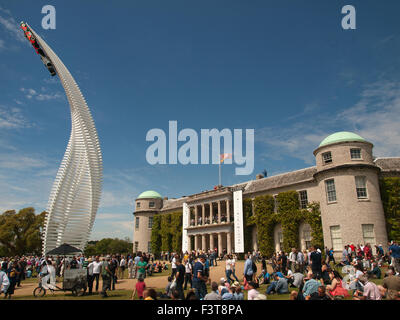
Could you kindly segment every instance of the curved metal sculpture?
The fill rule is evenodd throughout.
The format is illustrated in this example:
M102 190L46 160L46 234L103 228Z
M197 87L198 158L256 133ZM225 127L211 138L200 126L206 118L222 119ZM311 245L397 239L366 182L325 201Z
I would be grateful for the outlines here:
M90 111L82 94L73 77L59 58L47 44L33 29L28 26L34 38L28 38L33 45L32 39L37 42L42 60L45 64L45 58L49 59L65 90L70 106L72 126L70 137L66 151L52 188L49 200L43 235L43 255L64 243L69 244L83 250L86 245L90 235L100 201L102 181L102 159L98 135ZM50 73L49 64L47 64Z

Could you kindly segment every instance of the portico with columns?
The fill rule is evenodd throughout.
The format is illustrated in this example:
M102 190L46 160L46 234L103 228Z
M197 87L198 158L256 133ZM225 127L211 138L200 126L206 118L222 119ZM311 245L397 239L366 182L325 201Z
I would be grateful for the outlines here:
M213 192L214 197L210 199L209 195L199 194L189 197L186 202L189 207L189 211L187 225L188 251L199 250L208 251L217 248L218 254L225 253L230 253L234 252L234 228L232 191L225 189L219 192ZM215 193L218 195L215 197Z

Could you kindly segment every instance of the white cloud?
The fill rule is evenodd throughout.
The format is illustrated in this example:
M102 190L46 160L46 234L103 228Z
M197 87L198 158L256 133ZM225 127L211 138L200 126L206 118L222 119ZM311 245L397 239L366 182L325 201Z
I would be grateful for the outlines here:
M337 131L353 131L374 144L374 155L379 156L400 156L400 82L391 82L387 81L374 83L364 88L360 95L359 101L354 105L332 114L322 111L315 115L310 115L287 127L269 127L256 130L256 142L266 146L265 151L261 156L268 159L278 160L288 156L303 160L307 164L314 164L315 160L312 152L326 136Z
M20 109L16 108L9 108L5 106L0 105L0 129L15 129L19 128L28 127L30 126L28 122L22 114Z
M27 43L24 36L22 31L19 27L19 23L11 16L11 12L9 10L3 9L0 8L0 13L1 11L2 15L0 15L0 25L2 25L5 30L16 40L20 42Z
M31 88L26 88L22 87L21 89L20 87L20 91L24 93L26 98L28 99L32 99L34 97L36 100L41 101L47 101L52 100L61 99L65 96L63 94L59 92L49 93L43 94L45 93L37 93L39 92ZM43 88L42 86L42 91L44 91Z

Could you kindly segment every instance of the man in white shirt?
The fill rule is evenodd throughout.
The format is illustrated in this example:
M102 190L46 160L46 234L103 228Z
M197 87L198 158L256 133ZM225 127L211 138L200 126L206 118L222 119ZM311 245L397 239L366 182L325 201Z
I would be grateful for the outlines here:
M120 279L123 279L124 275L124 273L126 266L126 260L124 256L121 257L119 272L119 275Z
M128 276L131 280L134 276L134 264L135 264L133 259L131 256L128 262Z
M290 269L293 273L296 265L297 260L297 256L296 249L294 248L292 248L292 250L289 255L290 267Z
M232 282L236 281L235 280L231 278L232 272L232 259L231 255L228 255L226 261L226 266L225 271L227 280L229 284Z
M89 257L88 262L87 271L88 291L90 296L92 293L93 284L94 280L94 273L93 275L94 267L94 263L91 257L90 259Z
M174 277L176 273L176 267L177 269L176 263L176 259L178 256L179 255L174 255L173 259L171 261L172 275L170 276Z
M102 263L99 258L99 256L96 256L96 260L93 263L93 281L96 280L96 292L98 292L99 284L99 277L102 270Z
M139 253L137 253L136 257L134 259L135 266L137 266L140 261L141 257L141 254ZM137 276L137 268L134 268L134 273L135 271L134 278L138 277Z

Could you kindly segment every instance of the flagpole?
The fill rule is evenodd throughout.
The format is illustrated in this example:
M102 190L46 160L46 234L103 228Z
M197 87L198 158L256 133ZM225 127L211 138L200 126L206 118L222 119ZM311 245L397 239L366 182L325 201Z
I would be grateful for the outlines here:
M219 185L217 186L221 186L221 159L219 162Z

